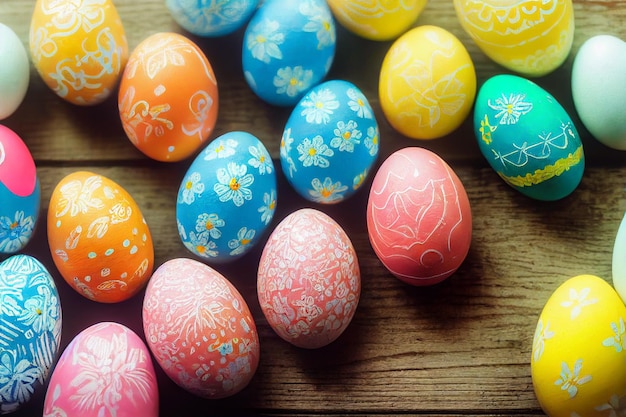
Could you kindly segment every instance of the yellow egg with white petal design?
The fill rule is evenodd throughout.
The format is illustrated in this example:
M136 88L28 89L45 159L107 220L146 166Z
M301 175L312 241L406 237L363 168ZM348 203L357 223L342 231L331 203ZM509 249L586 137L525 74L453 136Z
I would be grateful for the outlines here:
M551 417L570 417L575 416L596 417L617 415L626 405L626 307L617 293L609 283L603 279L592 275L580 275L569 279L559 286L547 301L539 318L533 341L531 363L532 380L536 396L544 412Z
M575 23L572 0L506 0L454 0L455 10L462 27L484 53L495 62L509 69L526 76L543 76L559 67L567 57L572 47Z
M395 38L410 28L420 15L428 0L326 0L337 20L347 29L357 35L366 39L382 41Z
M112 0L38 0L32 15L29 38L30 51L33 63L45 84L64 100L77 105L95 105L107 99L115 89L128 58L128 46L122 22Z
M459 127L468 115L472 107L476 93L476 75L474 66L470 56L462 43L451 32L436 26L426 25L411 29L396 40L389 49L382 63L379 81L379 92L380 104L385 116L394 129L408 137L418 139L433 139L447 135Z

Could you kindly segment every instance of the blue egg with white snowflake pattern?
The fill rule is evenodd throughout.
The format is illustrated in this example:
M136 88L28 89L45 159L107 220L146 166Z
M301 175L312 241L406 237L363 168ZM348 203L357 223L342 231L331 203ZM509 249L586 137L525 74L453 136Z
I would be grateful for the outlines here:
M166 0L165 2L167 7L175 21L185 30L195 35L209 37L217 37L227 35L243 27L257 7L259 2L258 0Z
M474 131L481 152L489 164L508 185L530 198L543 201L553 201L561 199L572 193L581 182L585 165L583 146L575 125L566 111L554 97L541 87L526 78L507 74L501 74L489 78L481 87L477 96L474 112Z
M43 264L33 257L21 253L8 258L0 264L0 415L15 412L30 400L37 390L44 389L50 371L57 358L61 339L62 319L60 300L53 278Z
M322 83L310 90L293 109L285 126L280 147L280 157L282 169L289 183L301 196L311 201L324 204L338 203L353 195L364 183L379 153L379 129L373 110L363 92L352 83L342 80L331 80Z
M250 133L234 130L214 139L195 159L187 171L181 183L177 197L176 214L179 235L185 247L191 252L209 263L225 263L239 258L248 252L260 240L271 222L275 212L277 201L277 180L272 158L261 141Z
M246 81L255 94L267 103L279 106L294 106L309 89L318 84L326 77L334 59L336 42L336 29L334 19L325 0L265 0L252 17L248 24L244 35L242 53L242 64Z
M12 130L0 124L0 255L17 253L25 247L34 233L39 214L41 192L35 164L31 154L23 140Z

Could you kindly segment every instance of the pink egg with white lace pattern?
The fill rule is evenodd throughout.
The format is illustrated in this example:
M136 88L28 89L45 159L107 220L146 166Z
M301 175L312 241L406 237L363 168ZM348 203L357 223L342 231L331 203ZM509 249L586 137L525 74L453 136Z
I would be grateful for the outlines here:
M258 270L257 291L261 308L269 324L280 337L298 347L313 349L325 346L336 340L346 330L354 315L360 297L361 283L359 264L355 250L348 236L338 223L321 211L307 208L295 211L281 221L269 237L261 257Z

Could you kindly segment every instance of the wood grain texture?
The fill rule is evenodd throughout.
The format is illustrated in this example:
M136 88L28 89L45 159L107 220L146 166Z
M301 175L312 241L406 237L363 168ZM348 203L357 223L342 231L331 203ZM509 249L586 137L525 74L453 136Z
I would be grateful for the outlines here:
M157 366L162 416L247 414L318 415L391 415L406 414L463 416L542 415L530 379L530 349L537 318L550 293L567 278L586 272L611 280L611 258L615 234L626 208L626 153L609 150L590 137L575 115L569 84L573 56L583 41L594 34L611 33L626 39L626 3L619 1L575 0L576 32L572 54L560 69L536 81L555 96L573 117L585 145L587 169L578 190L559 202L541 203L528 199L506 186L481 157L469 121L447 137L426 142L407 139L394 132L384 119L377 98L378 70L390 42L365 41L339 28L336 60L328 78L348 79L361 88L373 105L381 130L381 152L378 163L395 150L407 146L423 146L436 152L452 166L467 189L473 213L473 241L466 261L452 277L435 287L410 288L389 274L375 256L368 240L365 223L366 187L340 206L319 207L344 227L356 248L362 273L362 295L353 323L335 343L314 351L294 348L274 334L261 312L256 297L256 272L261 246L237 263L216 267L238 287L254 314L261 340L261 362L252 383L237 396L217 401L200 400L174 385ZM122 185L136 200L150 227L154 241L156 266L174 257L190 256L179 240L175 222L175 203L178 186L191 159L173 165L147 160L126 138L119 120L115 96L96 107L80 108L60 100L45 86L31 65L31 83L23 106L3 123L20 134L35 157L42 189L42 211L36 235L24 252L38 257L53 273L59 289L63 310L63 348L83 328L100 321L119 321L143 336L141 313L142 293L128 301L113 306L90 302L70 289L54 268L47 244L45 221L51 191L64 176L75 170L89 170L107 176ZM240 50L242 31L218 40L189 37L201 46L214 67L220 90L220 111L214 136L233 130L247 130L261 139L276 160L280 139L290 110L267 105L254 96L241 76ZM162 0L115 0L131 49L155 31L183 31L174 24ZM463 32L455 16L452 1L431 0L415 25L434 24L448 29L462 40L474 60L480 83L490 76L507 71L489 61ZM26 45L34 0L0 0L0 21L10 25ZM299 207L312 206L292 191L279 170L279 205L273 225ZM41 415L43 396L41 391L17 416Z

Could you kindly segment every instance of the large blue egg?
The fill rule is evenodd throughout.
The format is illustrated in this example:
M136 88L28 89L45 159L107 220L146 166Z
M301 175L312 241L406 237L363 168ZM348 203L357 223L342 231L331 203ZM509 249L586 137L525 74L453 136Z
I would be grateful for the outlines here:
M258 0L223 0L219 1L209 0L166 0L166 5L172 16L177 23L187 31L198 36L215 37L227 35L243 27L255 10L258 4Z
M28 255L18 254L10 257L0 264L0 414L12 413L29 401L35 391L44 387L51 368L56 360L60 344L62 325L62 314L59 296L53 278L44 266L36 259Z
M13 254L18 252L26 246L34 233L39 214L41 192L34 161L26 145L18 135L7 127L0 125L0 254Z
M582 179L585 163L582 143L572 120L566 111L552 95L532 81L513 75L503 74L491 77L481 87L476 100L474 114L474 129L480 150L490 165L506 183L526 196L543 201L554 201L565 197L574 191Z
M258 138L246 132L234 131L225 134L215 139L198 155L189 168L179 188L176 209L176 213L179 235L186 248L199 257L209 262L221 263L234 260L246 254L261 238L272 219L275 212L277 200L277 187L276 174L271 156Z
M325 0L266 0L252 17L245 31L242 54L242 61L245 79L255 94L268 103L281 106L291 106L296 104L308 90L319 83L327 74L334 60L336 42L335 23Z
M314 202L326 204L338 203L354 194L365 181L378 155L379 149L379 128L373 111L367 99L360 89L350 82L342 80L331 80L322 83L308 92L294 108L285 126L281 142L280 155L282 169L292 187L303 197Z

